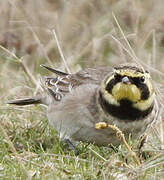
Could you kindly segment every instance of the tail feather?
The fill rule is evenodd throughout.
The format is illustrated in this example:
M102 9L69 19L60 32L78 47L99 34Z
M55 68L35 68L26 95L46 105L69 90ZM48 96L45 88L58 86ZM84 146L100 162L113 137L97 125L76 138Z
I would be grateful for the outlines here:
M57 70L55 69L42 64L41 66L40 64L40 66L45 68L50 71L60 76L65 76L69 75L69 74L62 71Z
M20 106L24 105L37 104L41 104L42 102L40 98L25 98L27 99L22 99L12 100L6 103L9 104L20 105Z

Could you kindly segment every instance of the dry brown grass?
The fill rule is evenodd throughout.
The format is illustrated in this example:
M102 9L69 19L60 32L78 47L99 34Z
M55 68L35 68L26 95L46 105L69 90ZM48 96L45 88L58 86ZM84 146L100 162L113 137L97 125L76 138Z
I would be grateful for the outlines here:
M122 1L106 0L81 0L83 1L71 0L67 1L61 0L49 0L45 1L41 0L0 0L0 15L1 19L0 28L0 45L9 50L9 54L1 48L0 51L0 73L1 111L0 115L1 119L1 127L5 132L1 132L0 143L1 152L0 175L4 180L12 177L15 179L23 179L26 177L33 179L39 179L59 177L61 179L68 178L75 179L126 179L130 178L147 179L164 179L164 160L163 156L164 152L163 111L164 98L163 94L164 90L164 63L163 59L164 55L164 14L163 10L164 4L163 0L154 0L134 1L126 0ZM81 144L82 154L76 158L72 152L63 151L56 134L47 124L42 107L14 108L4 105L7 100L15 97L32 95L38 91L38 84L31 82L31 76L37 80L39 74L44 75L48 73L39 67L40 64L49 64L61 70L67 70L59 51L54 34L54 29L56 33L67 64L71 72L75 72L85 67L90 67L104 65L113 65L125 62L136 61L144 66L150 71L154 81L159 100L156 105L158 122L156 126L154 124L149 136L148 141L143 149L146 154L147 159L139 166L134 165L129 154L124 146L117 148L117 152L112 152L105 148L98 148L92 145L88 148ZM16 152L13 153L12 146L14 146ZM11 54L13 53L18 57L16 58ZM129 145L132 145L136 146L136 142ZM23 61L18 63L19 59Z

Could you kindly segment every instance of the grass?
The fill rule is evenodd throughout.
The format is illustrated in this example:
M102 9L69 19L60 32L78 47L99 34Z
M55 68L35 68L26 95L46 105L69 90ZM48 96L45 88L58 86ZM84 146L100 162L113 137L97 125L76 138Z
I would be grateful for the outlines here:
M0 179L89 179L137 179L141 180L156 179L164 179L164 153L163 149L164 145L163 120L163 83L164 70L163 61L164 54L163 49L163 8L163 1L135 1L131 2L127 0L123 1L108 1L106 0L94 2L90 1L75 2L71 0L69 5L66 1L36 1L35 3L31 0L19 2L2 0L0 3L0 13L2 21L0 25L0 45L2 46L0 50L0 91L1 95L0 110ZM137 165L126 147L123 143L118 147L98 147L94 145L80 142L77 146L80 152L78 156L75 152L68 149L64 144L59 141L57 133L48 123L46 116L46 108L42 106L16 107L5 104L9 99L13 99L25 96L32 96L40 91L37 82L35 81L39 79L38 75L50 75L38 65L43 64L49 64L62 70L67 70L68 66L71 72L75 72L83 68L104 65L112 65L131 61L136 61L149 69L153 78L157 91L159 102L157 109L158 111L158 123L154 125L149 133L148 140L143 149L143 157L139 157L137 145L138 146L139 140L131 141L131 139L127 140L129 145L140 160L141 164ZM57 36L59 45L57 45L57 40L54 34L56 32Z
M98 147L91 144L81 143L77 146L80 152L78 156L62 144L59 140L57 134L53 128L49 126L48 121L45 115L46 111L45 107L39 106L17 107L5 105L3 102L1 108L1 126L0 147L1 151L0 156L0 175L2 179L52 179L56 178L61 179L115 179L123 178L140 179L162 179L164 175L163 172L163 165L164 163L163 152L161 148L160 135L155 131L150 134L150 139L143 150L145 153L145 157L140 159L142 161L141 165L137 165L128 150L123 144L118 147L108 148L110 147ZM28 84L29 80L22 70L17 74L13 71L16 77L10 84L4 83L13 76L9 74L5 74L2 81L4 86L1 90L3 95L5 96L7 92L12 92L8 94L13 98L17 91L24 92L30 96L35 90L32 83L30 88ZM137 148L138 140L132 143L130 139L128 142L131 148L137 153ZM10 90L7 86L14 87ZM7 88L10 91L6 91ZM155 132L157 133L155 137Z

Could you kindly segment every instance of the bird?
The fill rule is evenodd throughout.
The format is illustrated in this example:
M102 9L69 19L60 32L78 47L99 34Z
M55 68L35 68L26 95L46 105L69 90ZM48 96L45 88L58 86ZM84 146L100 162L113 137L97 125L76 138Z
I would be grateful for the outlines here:
M61 141L67 141L73 144L80 141L94 144L98 146L107 146L111 144L117 146L121 144L120 140L112 129L109 128L100 130L95 128L95 123L104 122L112 125L116 125L124 134L129 139L129 135L133 139L140 137L154 120L154 104L156 97L150 73L141 66L135 63L125 63L114 66L115 67L108 66L92 68L87 68L74 73L67 73L45 65L41 66L54 73L49 77L42 77L42 85L44 88L44 92L34 97L12 100L7 103L10 104L19 105L44 104L47 106L47 116L49 123L57 132Z

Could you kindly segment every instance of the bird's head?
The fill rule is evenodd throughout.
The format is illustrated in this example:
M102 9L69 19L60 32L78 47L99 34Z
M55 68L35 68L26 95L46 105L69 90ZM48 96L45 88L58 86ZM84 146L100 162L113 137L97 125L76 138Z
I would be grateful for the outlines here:
M102 101L104 108L112 114L112 111L118 109L118 111L114 112L114 116L116 115L117 117L117 113L121 113L123 115L119 118L127 119L132 117L129 116L134 116L134 120L135 119L140 118L139 116L147 116L144 114L148 114L149 110L152 109L154 102L155 95L150 76L150 74L142 68L138 67L137 65L129 64L124 64L113 68L113 73L107 76L103 82L101 86L100 93L100 104ZM138 115L136 114L136 118L135 117L134 113L137 113L138 113ZM105 104L103 102L104 100Z

